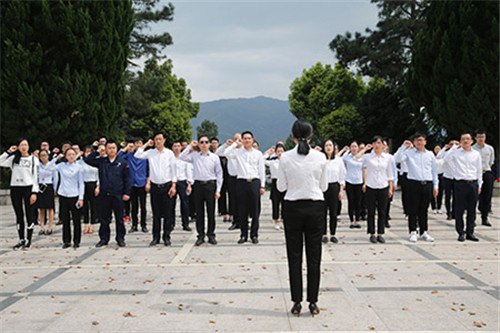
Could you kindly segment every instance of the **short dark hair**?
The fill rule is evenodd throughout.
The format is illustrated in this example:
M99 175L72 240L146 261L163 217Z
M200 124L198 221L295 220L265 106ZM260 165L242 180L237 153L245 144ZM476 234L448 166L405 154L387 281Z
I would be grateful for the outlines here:
M416 132L413 137L413 139L419 138L420 137L424 137L422 138L427 139L427 135L424 133L420 132Z
M462 137L464 135L468 135L472 138L471 139L473 138L471 132L467 131L465 132L464 132L459 136Z
M106 146L110 144L115 144L118 148L118 145L115 140L111 139L108 139L106 143Z
M286 150L285 146L282 144L276 144L275 149L276 150L279 148L283 148L281 149Z
M63 141L61 145L62 146L66 144L69 144L71 147L72 143L72 142L68 140L64 141Z
M379 140L383 143L384 140L382 136L378 135L374 136L371 140L372 145L375 142Z
M206 137L208 141L209 137L207 135L203 134L202 134L198 136L198 141L202 140L200 139Z
M483 129L476 129L474 133L474 136L477 136L479 134L485 134L486 136L486 131Z
M139 141L143 142L143 139L139 137L134 137L132 142L135 143L139 142Z
M247 130L248 131L244 131L241 135L242 139L245 134L249 134L253 139L254 137L254 136L252 132Z
M154 133L153 138L153 139L157 137L155 136L162 135L163 138L166 138L165 134L161 131L158 131Z
M210 140L210 142L215 140L215 141L219 142L219 139L216 137L212 137Z

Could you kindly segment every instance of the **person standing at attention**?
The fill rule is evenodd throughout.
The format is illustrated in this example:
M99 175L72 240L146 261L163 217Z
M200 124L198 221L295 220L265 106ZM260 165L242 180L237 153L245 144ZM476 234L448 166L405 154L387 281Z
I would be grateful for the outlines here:
M303 243L305 239L307 267L307 300L309 304L309 309L312 315L319 314L320 310L317 305L320 281L321 243L325 215L324 204L324 193L328 188L327 167L327 161L324 154L313 149L308 145L313 133L313 126L305 120L296 120L292 127L292 133L293 139L296 144L295 148L282 154L278 172L277 189L282 192L286 191L284 202L284 223L291 293L293 305L291 311L295 315L300 315L301 308L301 302L303 298L302 269Z

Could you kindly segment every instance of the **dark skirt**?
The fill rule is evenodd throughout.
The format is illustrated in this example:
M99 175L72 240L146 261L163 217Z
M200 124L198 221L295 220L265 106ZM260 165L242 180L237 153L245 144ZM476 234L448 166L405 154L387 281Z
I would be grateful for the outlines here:
M51 184L47 184L46 188L45 188L42 193L42 189L44 188L44 184L40 184L40 192L38 193L37 200L37 208L42 209L54 209L55 206L54 201L54 192L53 185Z

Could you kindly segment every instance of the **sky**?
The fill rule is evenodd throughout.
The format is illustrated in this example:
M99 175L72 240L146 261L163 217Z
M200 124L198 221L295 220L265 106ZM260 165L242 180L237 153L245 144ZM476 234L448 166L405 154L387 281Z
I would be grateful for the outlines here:
M185 79L192 94L193 101L200 102L231 98L265 96L284 100L288 99L290 85L294 79L301 76L303 70L311 67L318 62L325 64L334 64L336 60L328 45L337 34L343 34L347 31L364 31L366 27L374 28L377 22L377 7L368 0L358 1L340 1L331 0L322 2L266 1L171 1L175 8L173 21L160 23L153 27L152 32L168 31L172 36L174 43L166 48L164 52L173 62L175 75ZM163 4L169 3L163 0Z

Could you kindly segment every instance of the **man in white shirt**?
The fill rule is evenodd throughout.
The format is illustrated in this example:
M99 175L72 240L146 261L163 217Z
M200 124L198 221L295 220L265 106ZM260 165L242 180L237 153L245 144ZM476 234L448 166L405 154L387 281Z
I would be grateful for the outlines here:
M449 152L445 157L445 161L452 161L454 167L454 203L456 231L459 234L458 241L463 242L465 239L473 241L480 241L474 235L474 231L476 215L476 207L478 196L481 192L482 178L482 166L481 157L479 153L471 147L473 141L471 133L465 133L461 135L460 143L456 141L451 141L452 147ZM463 212L467 211L466 229L464 233Z
M236 188L239 211L239 216L241 223L241 228L240 239L237 244L242 244L248 240L248 224L249 214L252 218L250 236L253 244L258 244L258 238L260 198L265 192L265 167L262 153L253 147L254 139L253 134L249 131L243 132L241 141L234 142L230 139L225 143L229 146L224 153L228 159L232 159L236 161L237 177Z
M488 220L488 216L491 206L491 201L493 192L494 176L491 168L494 162L494 155L495 157L494 148L490 145L486 143L486 134L484 130L477 130L475 136L476 143L471 147L480 153L482 164L482 175L483 183L479 197L479 203L478 207L481 213L482 225L492 227Z
M176 194L173 198L172 210L173 222L173 227L175 227L175 215L176 197L179 196L180 200L180 207L183 230L188 231L193 231L189 226L189 195L192 191L192 185L193 181L192 168L190 164L184 161L180 160L181 148L181 143L177 141L173 143L172 150L176 158L176 169L177 177L176 190Z
M141 159L148 159L149 165L149 172L151 184L150 192L151 194L151 201L153 216L153 239L150 244L151 247L159 244L162 224L163 224L163 241L165 246L171 246L170 236L173 226L172 206L174 197L176 193L176 184L177 180L176 169L176 160L175 156L171 150L165 147L165 136L162 132L154 134L154 141L150 140L135 152L134 157ZM144 151L148 147L152 147L153 145L157 148Z

